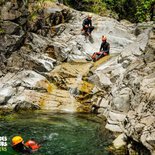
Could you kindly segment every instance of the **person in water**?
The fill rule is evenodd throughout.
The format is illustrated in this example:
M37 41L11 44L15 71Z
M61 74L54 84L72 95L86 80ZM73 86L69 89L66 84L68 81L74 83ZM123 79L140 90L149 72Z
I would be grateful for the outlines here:
M34 141L35 140L31 140L27 141L24 145L24 141L22 137L20 136L16 136L12 138L12 146L13 150L15 150L17 152L26 154L24 153L29 154L30 154L38 150L41 146Z

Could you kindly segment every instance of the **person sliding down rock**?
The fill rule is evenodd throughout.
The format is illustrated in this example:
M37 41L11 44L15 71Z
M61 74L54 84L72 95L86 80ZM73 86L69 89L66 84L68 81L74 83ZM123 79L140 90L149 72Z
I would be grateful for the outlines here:
M12 138L12 148L17 152L24 154L30 154L38 150L41 146L34 141L35 140L30 140L28 141L24 144L23 138L20 136L16 136Z
M92 56L92 59L94 62L105 56L109 54L110 49L110 45L107 41L106 35L105 37L103 34L102 39L102 41L99 52L95 52Z
M94 30L94 26L92 26L92 19L91 21L92 17L92 14L88 14L88 17L87 18L83 20L82 27L83 25L82 31L84 35L92 36L91 35L92 31Z

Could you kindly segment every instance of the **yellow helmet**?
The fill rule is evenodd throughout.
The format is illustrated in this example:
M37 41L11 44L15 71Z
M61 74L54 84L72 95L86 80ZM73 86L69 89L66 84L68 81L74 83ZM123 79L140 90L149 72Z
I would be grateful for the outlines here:
M12 144L13 146L18 144L22 142L23 140L23 138L19 136L16 136L12 138Z

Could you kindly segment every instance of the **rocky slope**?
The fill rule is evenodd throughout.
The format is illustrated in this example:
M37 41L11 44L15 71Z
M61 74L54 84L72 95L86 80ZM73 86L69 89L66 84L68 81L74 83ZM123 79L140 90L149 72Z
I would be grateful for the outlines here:
M149 149L153 153L155 149L154 140L155 140L154 127L154 95L154 71L155 65L154 61L155 57L154 33L152 30L152 23L148 23L140 25L131 24L126 21L119 22L111 18L93 15L93 22L95 29L92 34L93 38L90 40L81 34L81 24L83 19L87 16L87 12L79 12L68 8L62 5L58 6L53 3L40 3L33 0L28 2L17 0L10 0L1 3L0 10L1 10L0 31L0 95L0 108L13 109L17 111L21 109L48 109L87 112L94 111L107 117L107 123L106 127L111 130L117 132L123 132L129 137L141 143ZM86 62L85 58L90 57L90 54L99 50L102 35L106 35L111 46L111 53L110 57L106 57L96 63ZM102 62L108 59L110 60L105 63Z
M155 121L155 107L154 96L155 98L154 89L154 80L155 62L154 64L155 56L155 33L151 29L145 25L140 25L140 29L144 28L143 32L137 36L137 39L130 45L126 46L119 56L109 61L105 64L96 69L94 75L90 77L91 82L95 80L96 85L102 89L102 97L98 96L94 97L94 100L99 113L104 114L107 118L107 123L106 128L116 132L124 132L129 137L136 141L141 143L148 148L153 155L155 152L155 134L154 129ZM96 105L96 98L99 98Z

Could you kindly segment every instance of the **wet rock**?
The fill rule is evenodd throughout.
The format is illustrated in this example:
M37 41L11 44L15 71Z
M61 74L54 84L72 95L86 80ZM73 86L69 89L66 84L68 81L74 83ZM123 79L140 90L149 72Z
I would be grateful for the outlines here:
M28 110L38 110L41 108L39 106L32 103L31 103L25 101L21 102L17 103L17 104L14 109L15 113L16 112L23 110L25 111Z

